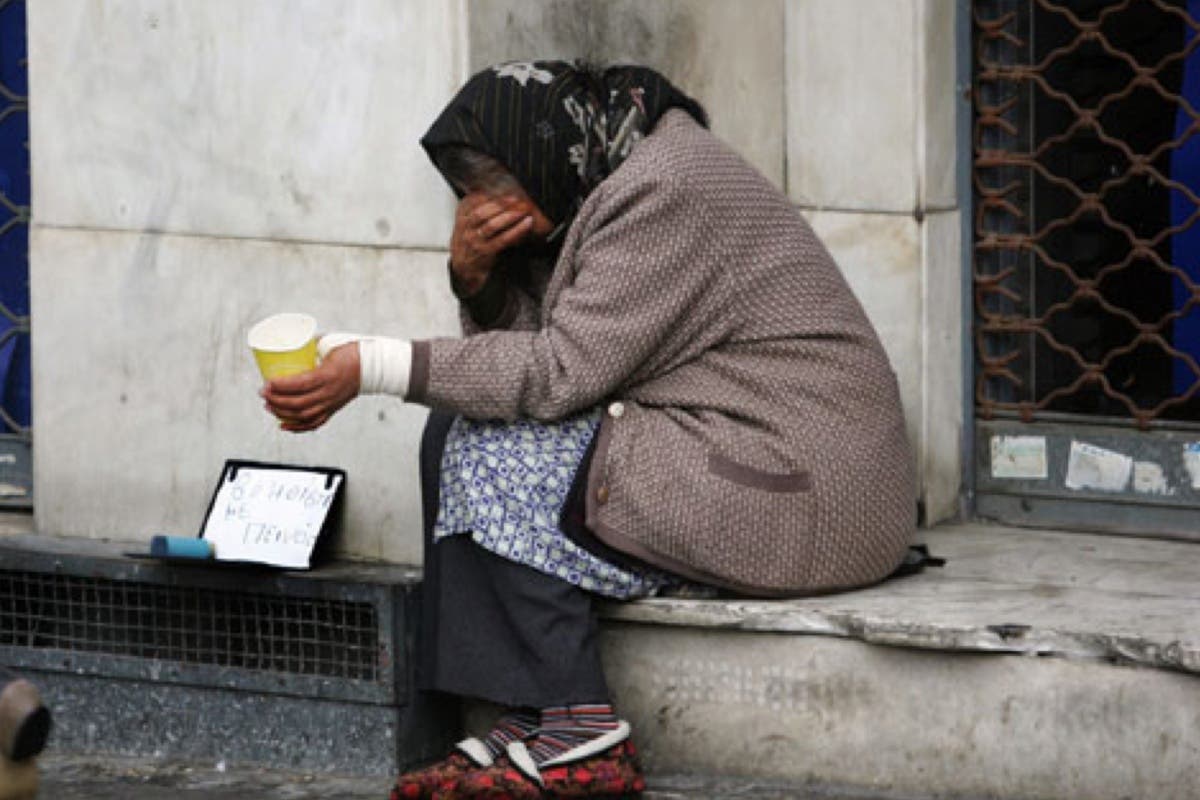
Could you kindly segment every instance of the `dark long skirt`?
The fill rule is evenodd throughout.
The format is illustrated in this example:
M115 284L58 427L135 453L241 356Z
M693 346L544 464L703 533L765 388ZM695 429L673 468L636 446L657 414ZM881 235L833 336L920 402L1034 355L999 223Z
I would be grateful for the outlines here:
M503 558L481 547L466 535L453 535L434 544L432 534L437 515L441 456L453 415L432 412L422 439L420 462L424 524L424 568L422 629L418 678L422 688L487 700L509 706L545 707L554 705L608 702L608 691L600 660L592 594L529 567ZM581 525L581 493L572 492L563 529ZM586 539L586 532L566 531L573 540Z

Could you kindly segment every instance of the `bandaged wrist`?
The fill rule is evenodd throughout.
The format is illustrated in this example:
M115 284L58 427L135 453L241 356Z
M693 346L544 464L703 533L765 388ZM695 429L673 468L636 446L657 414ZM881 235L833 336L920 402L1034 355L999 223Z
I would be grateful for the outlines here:
M339 346L353 342L358 342L360 363L360 383L359 394L390 394L403 398L408 392L412 360L412 346L410 341L392 338L343 333L331 333L322 337L318 344L318 352L322 358L331 350Z

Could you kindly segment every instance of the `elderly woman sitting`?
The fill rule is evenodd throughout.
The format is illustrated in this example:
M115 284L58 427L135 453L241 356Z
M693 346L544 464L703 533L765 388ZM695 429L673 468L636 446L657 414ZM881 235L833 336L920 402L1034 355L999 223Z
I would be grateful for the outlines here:
M746 595L780 597L847 589L884 579L901 561L914 525L913 469L894 376L877 336L829 255L787 198L711 133L701 107L652 70L628 66L593 71L557 61L495 66L470 79L421 141L460 199L450 249L450 282L462 303L464 338L409 342L382 338L332 339L316 372L272 382L264 392L269 407L292 430L312 430L358 393L387 392L433 408L421 452L426 538L422 681L428 688L501 703L510 709L485 737L465 740L447 760L399 778L394 797L621 797L642 791L628 725L614 715L598 654L594 599L648 596L675 582L699 583Z

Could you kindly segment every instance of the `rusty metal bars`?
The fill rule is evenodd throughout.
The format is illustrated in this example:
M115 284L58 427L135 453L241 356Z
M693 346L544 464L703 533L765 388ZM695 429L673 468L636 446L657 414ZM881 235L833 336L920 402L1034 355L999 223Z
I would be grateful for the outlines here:
M1200 112L1180 94L1177 77L1200 43L1200 25L1179 4L1156 0L1057 3L1050 0L978 0L973 7L974 114L973 131L975 345L977 362L976 407L983 419L1007 412L1029 421L1054 412L1126 416L1143 428L1159 418L1193 419L1200 394L1200 347L1184 349L1170 335L1177 321L1200 312L1200 274L1170 260L1170 239L1200 223L1200 188L1174 180L1166 161L1200 131ZM1164 203L1185 199L1189 213L1178 222L1128 211L1153 193ZM1143 117L1190 121L1186 129L1148 137L1138 126ZM1169 300L1171 285L1184 287L1182 303ZM1130 119L1150 104L1156 113ZM1173 384L1162 376L1164 369L1177 376ZM1125 42L1134 29L1141 38Z

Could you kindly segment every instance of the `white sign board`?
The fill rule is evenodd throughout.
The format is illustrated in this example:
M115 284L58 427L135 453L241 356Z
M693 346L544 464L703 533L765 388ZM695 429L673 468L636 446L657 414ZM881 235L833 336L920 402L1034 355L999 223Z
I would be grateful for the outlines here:
M344 474L335 470L313 470L304 468L229 462L225 467L200 536L213 545L215 560L259 563L289 568L307 569L316 543L344 479Z

